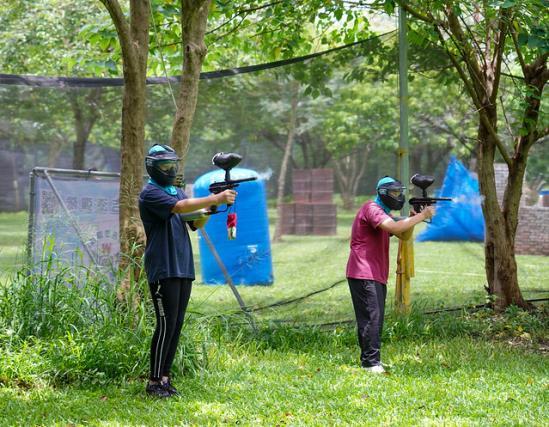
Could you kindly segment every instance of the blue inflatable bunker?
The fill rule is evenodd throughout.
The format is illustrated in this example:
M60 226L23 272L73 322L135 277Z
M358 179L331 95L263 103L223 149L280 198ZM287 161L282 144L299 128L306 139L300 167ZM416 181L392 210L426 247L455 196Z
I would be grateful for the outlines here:
M227 213L219 213L211 216L205 228L227 270L235 284L248 285L269 285L273 283L273 272L270 245L269 229L264 181L259 179L255 181L241 183L236 189L238 195L233 209L237 214L237 230L236 239L229 241L227 231ZM224 276L207 244L199 232L199 244L202 278L204 283L211 284L222 284L226 283ZM226 173L220 169L205 174L198 178L193 185L193 193L195 197L203 197L210 194L208 188L211 183L223 181ZM259 176L256 172L248 169L234 168L231 172L231 179L239 179ZM224 210L225 205L219 207Z
M441 202L436 204L436 214L423 232L418 235L416 241L484 241L484 220L482 212L478 179L458 160L452 156L448 165L445 177L440 192L436 197L451 197L453 202Z

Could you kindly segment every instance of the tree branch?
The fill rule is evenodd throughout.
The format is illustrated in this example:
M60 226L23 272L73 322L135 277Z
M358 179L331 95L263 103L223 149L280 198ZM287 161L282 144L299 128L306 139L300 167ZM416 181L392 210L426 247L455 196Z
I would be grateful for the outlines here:
M515 141L515 137L512 131L512 130L508 117L506 113L505 107L502 96L499 97L499 98L504 118L506 124L507 130L513 141L514 139Z
M120 40L120 45L122 50L123 56L129 63L133 63L137 65L137 60L135 51L132 48L132 38L129 25L119 4L118 0L100 0L108 11L114 24Z
M435 20L434 16L430 15L423 14L414 9L405 1L399 1L395 2L406 11L416 18L422 21L431 24L438 25L441 23L439 23Z
M446 44L442 33L439 27L435 25L435 29L439 36L442 45L445 49L450 59L464 83L465 87L477 109L480 119L490 134L494 139L497 146L505 162L509 165L512 163L509 155L502 142L499 138L495 130L484 112L484 107L480 101L475 90L454 54L450 52Z
M460 17L460 19L467 32L470 36L471 39L475 45L478 52L482 52L482 49L477 40L474 33L472 31L465 21L463 17ZM479 55L480 59L483 59L485 66L486 64L485 58L481 55Z
M457 47L462 53L462 57L470 70L470 74L474 77L473 82L477 81L477 87L486 93L485 83L482 78L483 74L479 65L475 58L471 45L467 42L466 37L456 16L452 9L448 6L447 12L447 16L449 28L449 33L454 36L453 40Z
M219 40L227 36L232 33L236 32L238 29L244 22L247 16L248 15L245 15L241 17L240 22L227 32L218 36L218 37L213 40L213 43L215 43Z
M521 51L518 44L518 40L517 36L516 31L513 25L515 21L513 21L509 27L516 53L522 70L525 76L526 72L527 66Z
M499 85L501 77L501 67L503 59L505 43L506 43L507 31L508 27L507 22L508 14L510 13L508 9L503 9L500 16L499 20L498 31L498 35L496 38L496 45L494 49L494 56L491 63L494 63L494 82L493 84L495 88L499 88ZM496 102L497 96L497 90L494 90L490 98L490 102L492 103Z
M206 32L206 35L208 35L215 32L224 26L229 24L239 16L244 14L247 15L256 11L274 6L278 4L283 3L284 0L274 1L274 2L259 6L247 9L238 10L232 17L215 28L211 30Z

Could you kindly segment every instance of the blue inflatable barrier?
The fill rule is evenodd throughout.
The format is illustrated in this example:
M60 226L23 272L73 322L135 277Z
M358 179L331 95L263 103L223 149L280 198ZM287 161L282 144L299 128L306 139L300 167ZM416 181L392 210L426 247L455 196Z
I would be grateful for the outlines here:
M448 165L443 184L437 197L451 197L453 202L441 202L436 204L436 214L423 232L417 236L416 241L484 241L484 220L482 212L478 179L458 160L452 156Z
M264 181L260 179L242 183L236 189L238 194L234 208L237 214L237 230L236 239L228 240L226 221L228 213L219 213L211 216L205 228L227 270L235 284L248 285L269 285L273 283L273 273L269 233L269 228ZM213 255L199 231L199 244L202 279L205 284L225 284L226 280ZM198 178L193 185L193 193L195 197L202 197L210 194L208 188L211 183L225 180L225 172L220 169L205 174ZM233 168L231 172L231 179L240 179L259 175L254 171L241 168ZM222 205L221 210L226 206Z

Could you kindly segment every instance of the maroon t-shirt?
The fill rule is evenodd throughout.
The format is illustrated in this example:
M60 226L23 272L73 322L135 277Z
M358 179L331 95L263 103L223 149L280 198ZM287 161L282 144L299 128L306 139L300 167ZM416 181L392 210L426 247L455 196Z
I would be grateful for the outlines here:
M389 242L390 234L378 227L380 224L390 217L382 208L373 201L369 201L364 204L357 214L353 223L351 235L350 252L346 270L346 278L374 280L384 284L387 284L389 265Z

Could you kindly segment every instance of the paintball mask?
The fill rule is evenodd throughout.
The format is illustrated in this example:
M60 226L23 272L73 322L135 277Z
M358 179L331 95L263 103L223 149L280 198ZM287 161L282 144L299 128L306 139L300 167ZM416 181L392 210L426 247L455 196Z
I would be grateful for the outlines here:
M150 177L158 184L162 186L170 186L175 184L178 167L178 162L180 159L177 155L174 149L166 145L155 144L150 149L145 159L146 170Z
M404 190L405 188L400 182L390 177L386 176L379 181L376 188L377 189L377 193L380 199L389 209L394 210L401 210L405 202Z

